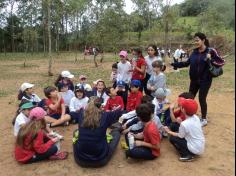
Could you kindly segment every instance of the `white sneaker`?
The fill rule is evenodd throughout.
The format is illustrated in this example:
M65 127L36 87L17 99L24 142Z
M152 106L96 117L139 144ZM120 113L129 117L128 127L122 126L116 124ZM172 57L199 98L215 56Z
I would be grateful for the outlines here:
M201 119L201 125L202 127L206 126L208 122L207 119Z

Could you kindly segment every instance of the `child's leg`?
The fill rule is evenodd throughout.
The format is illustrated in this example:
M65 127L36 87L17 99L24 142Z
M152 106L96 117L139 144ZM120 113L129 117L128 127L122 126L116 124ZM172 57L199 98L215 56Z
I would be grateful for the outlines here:
M40 161L44 160L49 159L49 157L57 153L58 149L56 146L57 145L52 145L45 153L41 154L37 154L26 163L31 163Z
M193 155L188 149L187 145L187 141L183 138L176 137L174 136L170 136L169 141L170 139L171 144L174 145L174 146L177 150L179 153L181 157L185 157L190 155L193 156Z
M51 127L57 126L63 124L65 122L69 121L71 119L70 115L66 114L62 116L58 119L57 119L47 116L45 118L47 122L51 123Z
M139 159L152 160L156 158L152 153L152 150L150 148L144 147L135 147L131 150L127 150L126 152L126 156L129 157Z

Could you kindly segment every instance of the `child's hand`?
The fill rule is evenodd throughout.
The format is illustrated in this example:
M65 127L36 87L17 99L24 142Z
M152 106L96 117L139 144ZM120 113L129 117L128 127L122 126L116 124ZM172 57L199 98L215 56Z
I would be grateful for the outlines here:
M143 137L143 133L141 132L142 133L132 134L136 139L142 139Z
M55 143L59 141L60 139L57 137L50 139Z
M163 130L168 133L170 132L170 129L166 126L165 127L164 125Z
M122 108L121 107L119 104L118 106L114 107L113 110L114 111Z
M124 130L123 129L122 134L126 135L125 134L129 133L129 128Z
M175 103L171 103L173 104L170 104L169 108L170 106L170 109L174 109L175 105Z
M125 130L127 128L127 124L125 123L126 124L122 125L122 129Z
M157 89L153 86L151 86L150 89L151 91L155 91Z
M136 140L135 142L135 146L142 146L143 142L144 141Z

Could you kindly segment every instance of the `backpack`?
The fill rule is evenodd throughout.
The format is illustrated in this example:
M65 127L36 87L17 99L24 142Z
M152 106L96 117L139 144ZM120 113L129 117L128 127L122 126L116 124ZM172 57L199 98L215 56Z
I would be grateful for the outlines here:
M212 77L218 77L222 75L223 73L223 68L222 68L225 63L225 60L220 56L216 50L217 49L211 48L209 48L208 53L209 54L211 54L211 59L207 58L206 59L207 64L208 62L209 67L209 71Z

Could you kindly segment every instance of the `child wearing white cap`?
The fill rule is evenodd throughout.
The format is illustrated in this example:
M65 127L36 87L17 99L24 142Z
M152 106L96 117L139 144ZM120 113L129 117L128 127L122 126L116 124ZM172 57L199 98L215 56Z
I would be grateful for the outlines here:
M34 92L34 88L33 90L34 84L28 83L26 82L22 84L19 91L18 96L18 100L22 100L24 99L30 101L35 105L37 105L41 100Z
M70 90L74 91L74 85L72 80L74 77L74 75L70 73L70 72L66 70L67 71L62 71L61 74L60 74L55 82L55 86L59 87L58 86L58 84L61 83L68 85L69 90Z

